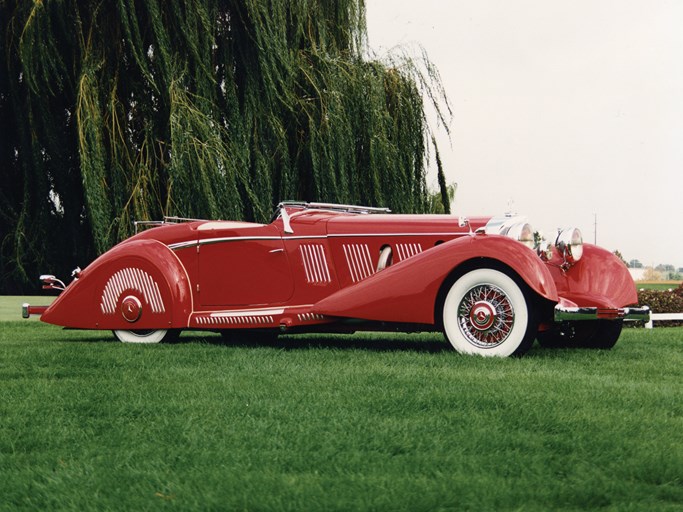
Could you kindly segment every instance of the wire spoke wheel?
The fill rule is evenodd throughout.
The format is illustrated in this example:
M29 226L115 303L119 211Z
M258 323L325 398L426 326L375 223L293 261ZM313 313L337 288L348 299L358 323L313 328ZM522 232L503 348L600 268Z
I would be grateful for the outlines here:
M536 333L535 311L530 307L529 292L524 284L517 281L502 271L490 268L481 268L466 273L457 279L450 287L445 298L442 313L442 321L446 338L458 352L488 356L501 356L520 355L526 352L533 343Z
M474 287L467 292L461 301L458 310L458 320L461 332L472 344L485 348L491 348L504 342L510 334L514 325L514 309L510 300L500 288L490 284L482 284Z

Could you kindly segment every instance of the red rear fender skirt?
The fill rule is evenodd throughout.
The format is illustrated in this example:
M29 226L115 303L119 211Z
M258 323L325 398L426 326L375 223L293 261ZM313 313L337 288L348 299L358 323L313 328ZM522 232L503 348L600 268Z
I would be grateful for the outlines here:
M555 302L559 299L555 284L546 266L535 253L512 239L500 236L475 235L463 237L440 245L388 268L352 286L343 289L317 303L314 308L315 313L326 315L382 321L434 324L434 308L439 291L444 281L462 264L469 261L475 263L480 260L482 266L486 266L485 258L498 261L511 268L539 295Z
M152 240L135 240L120 244L101 256L85 269L78 280L71 283L43 314L41 320L48 323L72 328L95 329L162 329L186 327L192 310L192 299L189 281L184 268L173 252L160 242Z

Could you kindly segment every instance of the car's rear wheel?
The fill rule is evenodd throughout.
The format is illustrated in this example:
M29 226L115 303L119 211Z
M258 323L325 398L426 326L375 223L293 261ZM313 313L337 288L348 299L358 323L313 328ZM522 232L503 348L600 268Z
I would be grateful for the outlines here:
M447 339L458 352L486 356L496 356L503 357L524 354L531 346L535 338L537 327L535 312L531 306L530 293L524 284L519 284L511 277L502 271L490 268L482 268L467 272L456 280L450 287L443 302L442 319L444 333Z
M221 331L222 338L225 343L234 344L245 343L252 344L271 344L277 341L279 333L275 330L261 331L257 330L253 331L245 330L240 330L226 329Z
M167 343L177 341L180 331L176 329L163 329L159 330L114 330L113 333L118 341L126 343L144 343L149 344L167 342Z

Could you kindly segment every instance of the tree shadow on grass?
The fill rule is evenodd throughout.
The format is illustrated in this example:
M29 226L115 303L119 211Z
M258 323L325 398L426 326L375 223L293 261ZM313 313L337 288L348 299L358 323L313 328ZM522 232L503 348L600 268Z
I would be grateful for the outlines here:
M60 335L51 337L51 341L61 342L86 343L113 343L118 341L110 331L84 331L64 329Z
M367 333L349 335L337 334L307 334L272 336L255 333L241 333L228 339L222 338L224 336L189 332L180 338L180 343L204 343L223 346L227 348L233 347L246 348L276 348L282 350L308 350L313 349L387 351L411 351L429 353L437 353L453 350L449 343L437 334Z
M317 349L340 350L360 350L380 352L393 352L410 351L424 353L454 352L452 347L439 333L419 333L415 334L397 333L317 334L291 334L276 336L264 336L259 333L240 333L233 337L226 339L218 333L197 331L184 331L178 341L166 345L177 345L206 344L227 348L275 348L281 350L313 350ZM584 354L588 360L606 357L613 351L579 348L550 349L542 347L536 343L525 356L539 359L560 360L568 358L570 354ZM51 341L81 343L119 343L109 331L74 331L64 330L64 335L52 339ZM75 332L80 332L77 337L67 335Z
M230 331L226 337L217 332L188 330L183 332L179 340L169 345L206 344L228 348L275 348L281 350L312 350L317 349L340 350L360 350L380 352L409 351L424 353L433 353L452 352L453 348L440 333L366 332L358 332L351 334L337 334L319 333L274 335L273 333L254 331ZM566 359L571 354L583 354L589 360L607 357L613 351L579 348L569 348L553 349L543 348L537 342L526 355L539 359L554 360ZM50 338L51 341L81 343L119 343L110 331L73 330L65 329L54 333Z
M275 348L283 350L337 349L344 350L393 351L412 351L428 353L452 351L450 344L439 333L415 333L411 334L386 332L385 333L325 334L290 334L277 336L256 332L237 332L226 337L214 332L190 331L183 331L178 341L166 345L206 344L228 348ZM65 329L53 333L49 340L56 342L79 343L119 343L110 331L73 330Z

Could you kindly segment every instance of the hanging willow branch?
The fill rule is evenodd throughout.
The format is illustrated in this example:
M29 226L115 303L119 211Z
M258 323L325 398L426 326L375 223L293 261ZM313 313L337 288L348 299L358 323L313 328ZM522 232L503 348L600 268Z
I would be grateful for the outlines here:
M42 271L63 272L77 263L83 264L131 233L131 220L171 215L265 221L276 203L286 198L390 206L394 211L421 212L431 208L424 175L430 137L423 98L433 105L445 126L450 112L436 72L424 56L400 55L382 62L367 58L364 0L77 0L18 2L0 1L2 71L0 75L0 285L3 291L21 290L30 275Z

